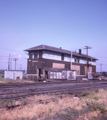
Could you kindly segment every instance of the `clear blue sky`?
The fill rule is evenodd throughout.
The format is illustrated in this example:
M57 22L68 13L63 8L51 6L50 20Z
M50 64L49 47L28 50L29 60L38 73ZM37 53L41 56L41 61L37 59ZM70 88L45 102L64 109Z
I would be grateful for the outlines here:
M7 69L8 56L10 53L12 58L18 57L17 65L18 69L21 63L22 69L26 69L27 65L26 66L26 61L27 55L22 51L25 49L36 46L42 44L48 45L56 47L61 47L65 49L76 51L81 48L83 53L87 53L83 46L90 46L93 48L89 50L89 55L90 55L99 59L97 62L97 71L101 70L100 69L100 65L98 64L102 63L103 65L102 67L103 71L107 71L107 16L107 0L0 0L0 69ZM14 67L14 60L13 62L13 69Z

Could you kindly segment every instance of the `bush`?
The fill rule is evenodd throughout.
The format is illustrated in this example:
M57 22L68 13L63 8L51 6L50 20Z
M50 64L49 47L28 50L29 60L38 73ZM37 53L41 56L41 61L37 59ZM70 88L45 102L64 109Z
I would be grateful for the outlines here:
M87 103L88 108L92 111L94 111L98 110L102 113L106 113L107 112L106 108L106 104L104 103L96 103L90 102L92 103Z
M1 76L3 79L4 75L5 74L0 74L0 78Z
M0 107L7 107L14 106L15 105L15 101L11 99L2 99L4 100L0 100Z

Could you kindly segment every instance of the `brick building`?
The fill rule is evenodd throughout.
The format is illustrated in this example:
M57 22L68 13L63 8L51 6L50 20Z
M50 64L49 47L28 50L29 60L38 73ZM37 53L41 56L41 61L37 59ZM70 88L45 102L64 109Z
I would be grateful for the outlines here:
M72 52L68 50L63 49L45 45L41 45L34 47L24 50L28 52L29 57L27 61L27 74L31 76L34 76L40 78L45 76L48 75L48 70L58 71L59 69L66 70L75 70L76 72L76 76L85 76L87 73L87 66L88 66L88 72L96 72L96 61L97 59L91 56L88 56L88 59L87 58L87 55L81 53L81 48L78 53L76 52ZM88 60L88 63L87 65L87 59Z

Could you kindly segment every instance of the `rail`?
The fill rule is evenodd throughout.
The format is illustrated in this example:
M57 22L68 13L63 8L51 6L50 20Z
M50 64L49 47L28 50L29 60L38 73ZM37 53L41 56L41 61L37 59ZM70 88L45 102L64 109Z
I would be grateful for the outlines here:
M99 84L97 85L92 85L88 86L90 85L86 86L85 85L83 86L79 86L76 88L75 89L76 86L69 87L65 88L52 88L48 89L34 90L23 91L17 92L8 92L0 93L0 99L18 99L29 96L30 95L46 94L53 94L51 93L56 94L62 93L63 95L63 93L78 94L84 91L91 90L96 90L101 88L106 89L107 89L107 85L103 84Z

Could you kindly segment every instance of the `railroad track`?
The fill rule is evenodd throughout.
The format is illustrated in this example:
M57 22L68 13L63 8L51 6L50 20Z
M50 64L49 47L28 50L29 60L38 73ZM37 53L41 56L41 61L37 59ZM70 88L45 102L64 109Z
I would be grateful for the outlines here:
M16 86L14 87L19 86L24 86L31 85L42 84L58 84L71 83L81 83L80 81L75 81L77 80L73 81L66 81L60 82L62 81L56 82L45 82L43 83L43 82L29 83L17 83L19 82L15 83L0 83L0 88L3 87L7 87ZM106 83L105 82L107 83L107 81L103 80L102 81L96 80L90 80L88 81L82 81L83 84L84 83L88 82L86 83L94 82L94 83L98 82L98 83L102 82Z
M40 88L41 89L43 89L47 87L49 88L49 87L54 85L55 87L58 86L64 86L64 85L68 87L70 83L71 86L74 86L75 83L75 87L79 85L80 84L91 84L87 82L81 82L83 83L79 82L67 82L63 83L59 82L60 83L53 83L49 84L51 83L47 83L43 84L45 83L33 84L29 84L25 85L27 84L15 85L17 84L13 85L0 85L0 93L9 92L16 91L20 92L18 91L32 90L30 91L35 90L36 90ZM39 84L39 88L38 86Z
M107 85L103 84L95 84L97 85L93 84L91 85L86 85L78 86L80 85L76 86L76 85L71 87L67 87L57 88L50 88L46 89L32 90L25 91L11 92L0 93L0 99L18 99L26 97L32 95L47 94L61 94L66 93L75 94L79 94L83 92L83 91L92 90L97 90L101 88L106 89L107 89Z
M17 91L25 91L27 89L28 90L32 90L30 91L35 90L41 89L41 90L45 88L46 86L46 85L50 85L48 83L46 84L42 84L44 83L40 84L38 84L42 86L37 87L39 86L36 84L31 84L33 85L29 84L26 84L28 85L24 84L22 86L22 83L19 87L19 85L7 85L3 86L5 85L0 85L0 94L2 91L2 93L10 90ZM102 83L98 84L100 83L95 84L97 83L88 82L84 82L80 83L82 82L78 82L72 83L70 81L71 85L70 86L72 86L72 88L83 86L92 86L90 85L94 86L103 84L106 85L107 83L106 81L106 83ZM62 85L59 85L60 88L62 86L66 84L63 83L58 83ZM68 88L69 86L69 81L66 85ZM50 86L47 86L49 89ZM52 86L53 83L51 83L51 85Z

